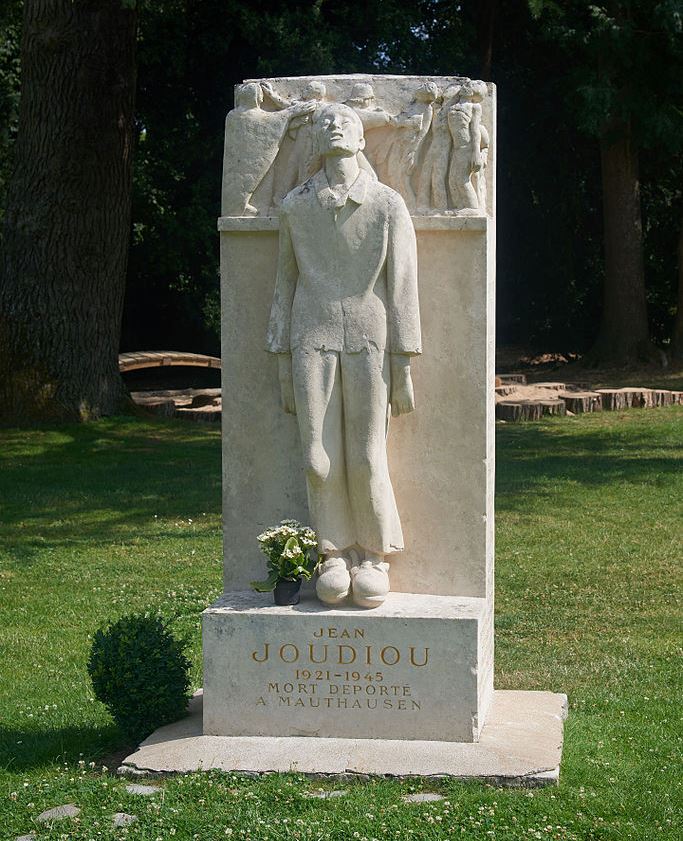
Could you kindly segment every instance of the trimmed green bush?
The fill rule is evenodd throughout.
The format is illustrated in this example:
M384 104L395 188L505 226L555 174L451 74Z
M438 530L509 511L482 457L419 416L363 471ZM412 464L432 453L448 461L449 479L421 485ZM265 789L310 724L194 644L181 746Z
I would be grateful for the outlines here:
M109 625L105 630L100 629L95 633L87 667L96 697L107 706L115 722L126 736L136 743L140 742L156 728L177 720L185 714L190 695L188 671L190 664L184 653L185 644L174 637L161 617L144 614L130 614Z

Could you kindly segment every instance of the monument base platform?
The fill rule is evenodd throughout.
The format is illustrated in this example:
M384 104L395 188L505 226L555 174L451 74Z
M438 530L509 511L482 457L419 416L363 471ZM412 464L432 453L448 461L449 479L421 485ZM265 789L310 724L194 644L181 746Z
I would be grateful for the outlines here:
M203 698L200 690L191 701L189 714L185 719L159 729L144 741L136 751L124 760L119 773L161 773L218 770L247 773L295 772L315 776L356 777L380 776L391 777L435 777L472 778L498 785L538 786L558 784L567 706L567 695L548 692L495 690L491 708L477 743L408 740L320 738L316 737L232 737L202 735Z
M204 696L204 734L219 736L253 736L472 742L478 739L493 693L492 604L486 599L390 593L385 602L371 611L345 604L331 609L309 594L293 607L274 606L271 594L238 591L226 593L203 612Z

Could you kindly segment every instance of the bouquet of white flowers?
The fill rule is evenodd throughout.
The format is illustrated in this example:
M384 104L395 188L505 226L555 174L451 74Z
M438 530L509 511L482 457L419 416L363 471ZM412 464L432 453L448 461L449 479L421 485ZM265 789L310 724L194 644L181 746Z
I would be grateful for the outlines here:
M257 537L261 550L267 556L268 577L263 581L254 581L250 584L257 592L270 592L276 589L278 582L299 582L311 579L318 565L317 536L311 528L291 519L281 520L280 525L268 529Z

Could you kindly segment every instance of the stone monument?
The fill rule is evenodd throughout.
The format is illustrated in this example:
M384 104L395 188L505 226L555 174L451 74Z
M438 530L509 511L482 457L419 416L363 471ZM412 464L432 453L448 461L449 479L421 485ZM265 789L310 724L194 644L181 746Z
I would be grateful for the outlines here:
M343 755L346 771L556 779L561 748L563 695L493 691L494 443L494 317L496 113L495 86L459 77L340 76L249 80L236 88L235 106L226 119L221 246L223 422L224 595L203 615L204 655L203 744L183 766L335 772ZM270 595L251 591L248 583L263 571L256 535L288 517L314 527L323 559L317 582L295 607L274 607Z

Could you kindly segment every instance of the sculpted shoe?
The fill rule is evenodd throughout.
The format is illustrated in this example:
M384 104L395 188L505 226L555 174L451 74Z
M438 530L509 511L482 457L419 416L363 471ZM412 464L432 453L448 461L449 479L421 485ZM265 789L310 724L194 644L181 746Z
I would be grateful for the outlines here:
M377 607L383 603L390 589L388 571L390 567L388 563L382 562L374 564L367 560L362 562L360 566L353 567L351 571L352 581L352 595L354 603L359 606L367 608Z
M349 593L351 581L345 558L332 556L326 559L319 567L319 576L316 583L316 594L322 602L332 605L337 604L345 599Z

